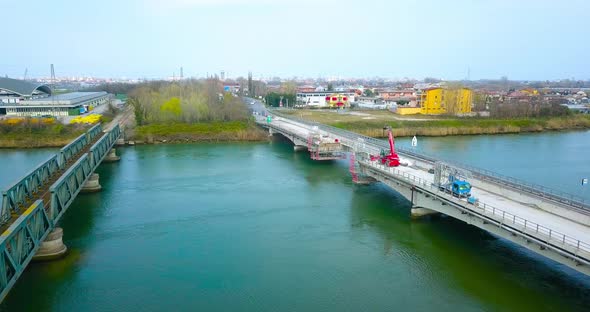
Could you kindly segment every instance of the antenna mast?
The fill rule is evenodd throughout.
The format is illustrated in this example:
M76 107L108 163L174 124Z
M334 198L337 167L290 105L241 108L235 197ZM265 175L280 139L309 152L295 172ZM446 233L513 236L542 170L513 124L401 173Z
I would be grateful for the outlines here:
M55 90L55 82L56 78L55 75L54 64L51 64L50 67L51 76L50 81L52 92L52 94Z

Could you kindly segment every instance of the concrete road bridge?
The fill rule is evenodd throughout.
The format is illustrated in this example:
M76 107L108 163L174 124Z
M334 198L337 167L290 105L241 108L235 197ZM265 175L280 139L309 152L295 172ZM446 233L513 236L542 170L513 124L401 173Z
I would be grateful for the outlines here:
M379 155L380 151L389 148L387 142L329 126L285 115L276 110L269 112L272 116L270 123L265 117L257 116L257 124L268 129L271 135L278 133L295 143L294 150L308 150L312 158L317 160L342 158L342 153L347 153L350 158L350 171L354 182L361 183L382 182L404 196L411 204L411 215L416 218L431 214L443 214L460 220L501 237L585 274L590 275L590 204L584 200L571 195L496 174L492 172L456 163L442 163L432 157L404 149L395 148L401 160L402 166L388 167L377 161L371 161L370 155ZM435 178L432 169L441 164L460 172L467 177L472 186L472 193L479 201L470 204L466 198L459 198L441 190L434 182ZM330 146L330 149L323 150L322 141L338 143L338 147ZM316 157L318 152L324 157Z
M60 219L80 192L95 192L101 189L95 169L104 161L116 161L120 158L116 156L113 146L122 133L119 124L121 115L103 129L101 124L95 125L17 181L2 190L2 201L0 207L0 285L0 302L7 294L30 262L35 259L46 260L60 257L68 250L62 241L63 230L58 227Z

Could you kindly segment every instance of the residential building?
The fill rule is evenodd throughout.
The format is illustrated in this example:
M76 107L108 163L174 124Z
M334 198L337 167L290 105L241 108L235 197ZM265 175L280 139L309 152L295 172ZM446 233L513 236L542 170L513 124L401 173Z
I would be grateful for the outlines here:
M420 114L462 114L471 113L473 98L473 93L471 89L465 88L454 89L439 87L434 87L417 91L417 107L420 107Z
M301 106L316 107L320 108L329 106L339 102L344 102L351 103L355 101L356 92L340 91L329 91L321 92L315 91L313 92L298 92L296 95L297 106ZM334 101L333 98L337 98Z

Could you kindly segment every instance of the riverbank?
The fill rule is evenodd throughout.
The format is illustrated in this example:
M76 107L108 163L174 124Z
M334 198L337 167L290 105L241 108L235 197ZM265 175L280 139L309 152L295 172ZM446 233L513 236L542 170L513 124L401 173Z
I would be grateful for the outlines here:
M202 142L224 142L247 141L264 141L268 140L268 134L264 130L260 128L252 121L232 121L230 122L183 123L153 124L139 126L134 129L134 134L129 139L131 140L144 142L149 144L158 142L171 143Z
M384 137L386 133L383 129L384 126L390 126L395 136L400 137L417 135L422 136L474 135L479 134L500 134L549 131L560 130L575 130L590 129L590 116L578 114L564 117L530 118L501 119L485 118L460 118L429 116L420 118L399 116L385 111L367 111L339 113L332 111L292 110L281 113L330 125L339 128L355 132L372 137Z
M58 125L52 125L36 127L22 127L18 126L10 127L3 127L0 131L0 148L35 148L58 147L63 147L86 131L88 127L84 127L77 125L65 126L57 124Z

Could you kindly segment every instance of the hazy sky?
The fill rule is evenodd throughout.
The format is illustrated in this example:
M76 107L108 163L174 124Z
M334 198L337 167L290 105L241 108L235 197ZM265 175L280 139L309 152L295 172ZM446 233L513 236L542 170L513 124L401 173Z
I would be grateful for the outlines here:
M169 77L183 65L185 76L203 76L224 70L231 76L246 76L249 69L256 75L278 75L284 77L368 77L413 78L434 77L449 79L466 79L469 67L471 79L507 77L511 79L526 79L537 80L567 78L590 79L590 0L420 0L416 1L342 0L106 0L99 1L61 0L0 0L0 24L3 40L0 50L0 74L21 78L26 67L30 76L49 76L49 63L54 63L57 76L88 75L103 77Z

